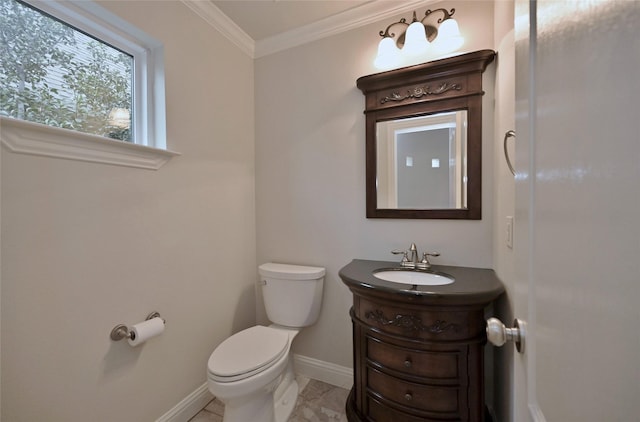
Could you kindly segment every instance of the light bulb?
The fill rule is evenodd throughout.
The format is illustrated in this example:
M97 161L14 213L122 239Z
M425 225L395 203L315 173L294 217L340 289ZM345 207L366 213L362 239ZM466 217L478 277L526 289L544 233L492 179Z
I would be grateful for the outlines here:
M426 53L429 43L426 37L426 33L424 25L420 22L416 21L409 26L405 34L405 43L402 52L407 55L415 57Z

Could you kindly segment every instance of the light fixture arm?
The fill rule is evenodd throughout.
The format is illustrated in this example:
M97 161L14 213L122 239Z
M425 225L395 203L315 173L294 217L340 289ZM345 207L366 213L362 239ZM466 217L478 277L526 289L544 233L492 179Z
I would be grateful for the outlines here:
M455 8L451 8L450 12L443 8L439 8L434 10L429 9L425 12L425 16L421 21L424 25L424 20L431 14L439 11L443 12L444 16L443 18L439 18L437 22L439 24L452 17L455 13ZM415 18L415 10L414 12L414 20Z
M379 33L380 36L384 38L388 37L392 38L396 38L396 34L392 32L389 32L391 28L397 25L402 25L406 29L409 25L410 24L406 23L406 18L401 18L400 21L392 23L383 31L381 30ZM415 16L415 11L414 13L414 18Z
M386 29L379 31L379 35L383 38L391 38L395 39L396 44L400 49L404 45L406 29L410 26L406 18L402 18L398 21L388 25ZM433 10L429 9L426 11L424 17L420 20L417 19L417 15L414 10L413 13L412 23L420 21L424 25L427 39L431 41L436 37L438 32L435 26L425 23L425 20L433 13L438 12L442 12L444 16L436 21L439 24L452 17L455 13L455 8L451 8L448 12L445 8L439 8ZM397 32L401 34L396 39L396 32L391 32L392 28L398 26L399 24L402 28Z

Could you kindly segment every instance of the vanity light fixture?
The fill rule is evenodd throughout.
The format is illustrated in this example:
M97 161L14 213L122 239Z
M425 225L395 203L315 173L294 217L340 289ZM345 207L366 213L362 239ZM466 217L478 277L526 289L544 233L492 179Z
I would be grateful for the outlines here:
M424 61L424 57L430 52L438 54L446 54L457 50L463 45L464 39L460 33L458 23L452 17L455 12L454 7L449 11L443 8L433 10L428 9L422 19L418 20L415 10L413 14L413 19L410 24L403 18L389 25L384 31L378 32L382 39L378 46L378 52L374 63L377 68L384 70L417 63ZM428 17L434 12L441 12L445 15L434 22Z
M109 125L120 128L129 128L131 121L130 111L125 108L120 108L116 107L111 110L109 114L108 121Z

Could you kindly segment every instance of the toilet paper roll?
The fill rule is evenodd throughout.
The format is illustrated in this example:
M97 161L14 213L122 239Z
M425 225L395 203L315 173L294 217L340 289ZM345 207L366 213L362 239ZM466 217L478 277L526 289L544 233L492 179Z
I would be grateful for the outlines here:
M151 338L160 335L164 331L165 325L163 319L159 317L156 317L134 325L130 329L130 337L128 341L131 346L137 346Z

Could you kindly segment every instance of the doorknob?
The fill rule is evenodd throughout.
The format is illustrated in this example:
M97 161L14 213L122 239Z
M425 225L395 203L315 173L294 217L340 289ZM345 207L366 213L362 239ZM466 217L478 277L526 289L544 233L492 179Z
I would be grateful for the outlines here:
M526 325L524 321L517 319L514 320L513 324L513 328L507 328L498 318L488 318L486 330L488 340L494 345L500 347L508 341L514 341L516 348L519 353L524 353L525 339L524 329Z

